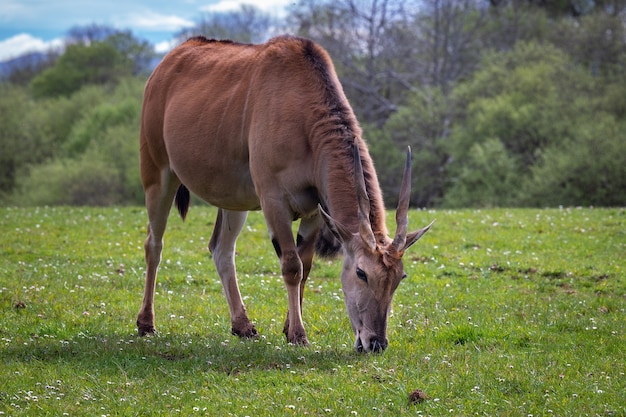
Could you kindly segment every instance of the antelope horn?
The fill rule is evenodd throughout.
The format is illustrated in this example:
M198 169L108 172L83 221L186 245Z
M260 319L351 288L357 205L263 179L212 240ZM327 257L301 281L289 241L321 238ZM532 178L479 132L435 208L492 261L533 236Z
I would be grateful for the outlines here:
M397 227L395 236L392 245L396 251L402 251L405 247L408 228L408 213L411 188L411 151L410 146L407 149L407 153L406 162L401 185L399 199L396 214L396 221Z
M370 216L370 203L366 188L359 148L358 144L354 143L354 173L357 196L358 204L358 210L359 232L362 239L373 252L376 248L376 240L371 227Z

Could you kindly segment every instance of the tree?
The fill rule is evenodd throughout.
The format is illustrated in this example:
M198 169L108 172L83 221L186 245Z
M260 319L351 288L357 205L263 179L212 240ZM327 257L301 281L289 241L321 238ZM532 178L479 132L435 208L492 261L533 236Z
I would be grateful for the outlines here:
M274 18L268 14L263 12L258 8L251 5L243 4L237 11L219 12L213 12L206 14L194 27L182 29L175 37L181 42L193 36L203 35L215 39L225 39L245 43L259 43L267 40L271 36L271 32L276 23Z
M136 78L127 78L121 82L113 92L93 86L84 88L69 99L56 99L67 103L86 104L85 94L100 90L99 101L82 106L83 112L72 124L66 140L56 147L57 153L27 170L23 169L17 178L14 190L9 201L13 204L27 205L58 204L83 205L106 205L131 203L138 204L142 202L143 196L139 174L138 153L138 141L141 107L141 93L144 81ZM36 104L41 105L42 99Z
M415 65L419 68L420 84L439 87L446 95L451 85L461 79L467 78L474 70L479 60L484 44L482 40L487 20L486 9L476 0L433 0L422 2L419 13L415 16L415 22L417 33L417 50L415 58Z
M518 205L520 199L519 188L523 179L518 173L518 163L498 138L491 138L484 141L474 143L469 150L457 176L453 179L443 201L444 205L450 207L478 207L513 206Z
M102 42L114 35L119 31L111 26L96 24L74 26L68 30L66 38L66 44L69 45L77 44L84 45L89 45L95 42Z
M68 96L87 84L114 85L125 76L132 75L145 75L149 72L152 61L156 55L151 45L146 41L135 38L130 31L120 31L107 26L91 25L83 27L74 27L69 32L65 51L52 67L45 70L32 80L31 85L34 95L40 97Z
M460 161L474 143L496 138L500 140L508 151L518 159L523 173L537 160L537 150L549 144L560 145L573 134L571 122L582 112L588 111L588 105L581 93L589 94L593 87L591 78L573 64L567 55L552 46L533 43L519 43L512 52L493 53L486 56L482 66L470 81L460 86L456 91L457 108L464 109L454 134L454 159Z
M333 60L345 91L359 118L363 122L380 127L397 108L404 98L416 79L412 69L415 39L408 19L409 11L416 6L414 2L397 2L386 0L361 1L357 0L340 0L332 2L319 2L311 0L306 0L290 10L289 22L295 32L302 36L315 40L327 49Z
M66 40L67 45L73 45L77 44L87 46L99 42L109 43L125 57L134 63L133 75L147 74L152 70L151 66L153 61L157 56L152 45L146 40L141 40L134 36L130 30L121 30L105 25L92 24L90 25L72 27L68 32Z
M450 131L451 104L438 87L422 87L411 92L406 103L390 116L382 129L373 129L366 125L364 129L376 164L380 182L385 194L385 201L393 205L397 198L399 190L398 173L402 170L403 153L407 146L411 146L413 158L411 204L418 207L432 207L438 204L443 196L446 182L445 170L449 157L446 145Z
M157 55L152 45L146 40L141 40L133 36L131 31L127 30L123 31L118 31L105 39L105 42L110 44L128 60L133 63L132 70L132 75L147 76L153 70L152 65Z
M45 53L36 52L25 54L2 64L6 68L3 72L7 75L2 77L10 84L17 85L27 85L39 74L46 69L52 67L58 58L59 54L57 51L51 50Z
M55 66L44 71L31 82L32 93L37 97L67 96L79 90L82 86L90 84L108 84L117 82L121 77L132 74L134 64L128 59L110 43L97 41L89 45L74 44L67 47L64 54L60 57Z
M626 27L622 16L610 14L603 11L599 11L594 13L590 13L577 19L563 19L553 24L554 28L549 37L549 41L569 54L575 62L583 66L595 76L601 76L612 75L626 72Z
M13 190L21 166L37 160L32 153L38 149L36 145L25 139L25 130L31 128L24 123L24 116L30 113L33 107L24 88L0 83L0 142L2 146L2 152L0 152L0 202Z
M626 1L622 0L560 0L556 1L546 0L490 0L490 3L493 8L508 8L512 7L523 8L536 8L541 9L548 13L553 19L565 17L578 17L596 12L601 12L617 16L621 14L626 8Z
M531 173L523 187L524 192L520 200L521 204L535 206L555 206L559 205L570 206L626 206L626 132L626 121L619 122L611 115L597 111L592 117L586 116L576 122L576 135L566 147L549 146L542 151L541 160L531 168Z
M606 100L615 103L615 97L606 96L600 86L602 81L575 64L566 54L552 46L519 43L512 52L490 54L472 80L459 87L457 92L458 106L467 110L453 129L451 153L450 184L443 202L450 206L521 205L623 204L626 194L623 178L626 164L624 135L620 129L624 124L615 120L616 114L606 113Z
M0 151L0 201L8 201L20 181L29 175L29 169L65 155L66 143L74 126L91 109L99 105L106 93L103 88L95 86L86 87L69 97L57 97L34 100L25 87L0 84ZM13 204L19 204L19 201L13 199ZM135 92L140 97L140 89Z
M196 27L179 33L180 41L195 35L257 43L283 30L313 39L329 51L345 91L364 129L387 202L394 205L406 145L413 149L412 205L423 207L450 206L625 204L626 87L626 0L320 0L301 0L289 9L284 25L254 6L242 6L238 11L206 14ZM71 28L65 53L42 62L34 60L0 84L0 199L41 204L108 204L142 200L136 161L136 140L142 84L154 56L153 48L127 31L96 25Z

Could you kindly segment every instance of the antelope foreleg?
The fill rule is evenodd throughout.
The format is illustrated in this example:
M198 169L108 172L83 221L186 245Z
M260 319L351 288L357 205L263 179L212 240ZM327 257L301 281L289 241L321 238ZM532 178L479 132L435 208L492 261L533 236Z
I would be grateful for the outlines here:
M291 221L293 214L283 203L280 199L262 201L263 209L273 245L281 264L281 271L288 295L288 322L285 326L287 341L294 344L303 345L309 345L302 319L301 306L301 286L303 278L303 264L296 248L291 229Z
M321 220L319 216L311 218L302 219L298 231L296 242L298 254L302 263L302 278L300 284L300 297L299 302L301 315L303 311L303 300L305 285L310 272L315 251L315 245L321 224ZM289 333L289 311L288 311L283 330L283 333L287 336Z
M287 317L283 331L285 334L289 343L301 345L308 345L308 341L302 319L302 310L301 306L302 300L302 292L304 284L303 265L295 250L291 251L283 252L280 258L281 262L281 269L288 295L288 308Z

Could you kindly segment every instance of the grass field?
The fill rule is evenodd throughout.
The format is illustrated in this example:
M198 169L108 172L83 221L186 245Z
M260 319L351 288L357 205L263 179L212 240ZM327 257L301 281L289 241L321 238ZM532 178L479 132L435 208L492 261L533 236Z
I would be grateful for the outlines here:
M383 354L360 354L352 351L353 338L338 279L342 260L316 262L305 292L304 318L311 347L288 346L281 332L287 306L286 293L261 214L252 212L239 242L237 258L241 289L251 317L262 336L255 340L241 340L231 335L228 307L207 248L215 213L213 208L193 206L185 223L171 216L156 295L157 336L138 339L134 324L143 292L143 244L146 220L144 208L0 208L0 415L103 416L168 414L226 416L302 415L321 416L483 415L512 416L626 416L626 209L595 209L412 211L409 220L413 229L437 219L433 229L404 255L408 276L396 293L389 323L389 347ZM417 404L408 404L409 392L421 388L429 398Z

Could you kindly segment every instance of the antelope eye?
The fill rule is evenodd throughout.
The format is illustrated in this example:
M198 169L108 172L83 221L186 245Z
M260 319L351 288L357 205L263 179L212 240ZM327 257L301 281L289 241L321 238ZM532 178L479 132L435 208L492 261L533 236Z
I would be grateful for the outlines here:
M361 269L357 267L356 271L357 277L365 282L367 282L367 274Z

